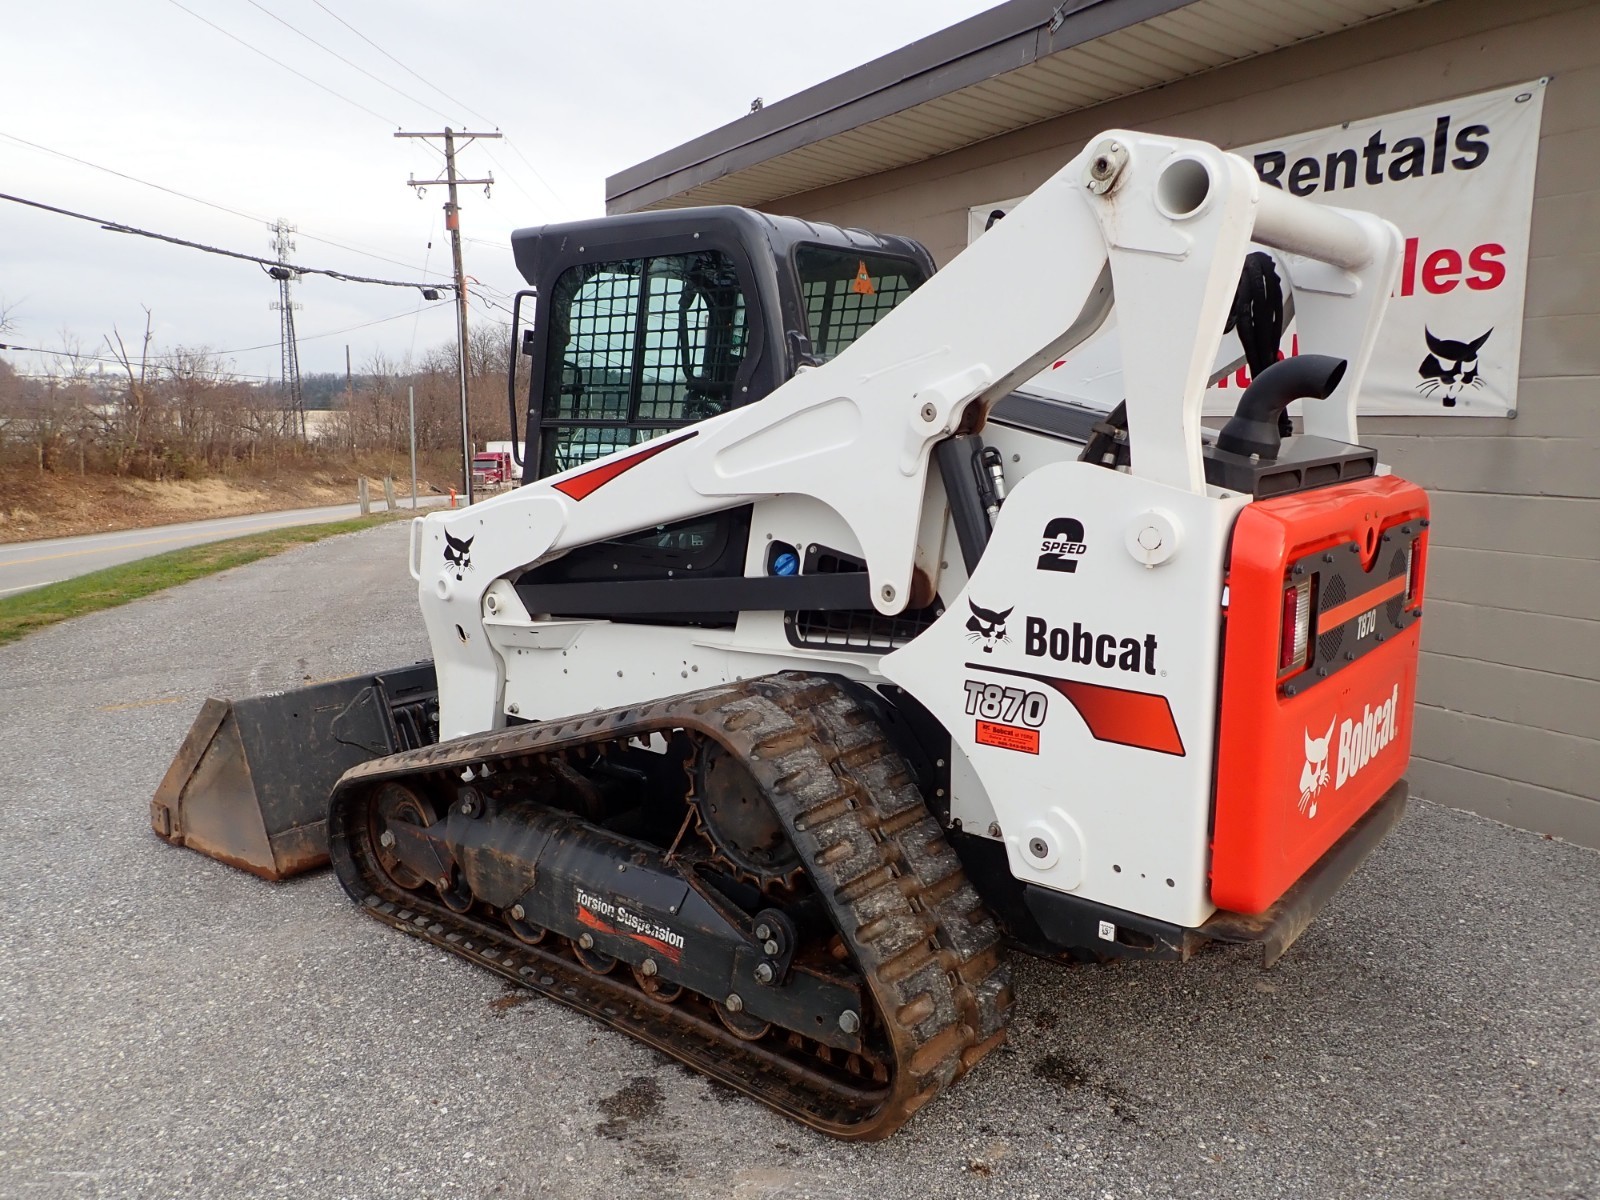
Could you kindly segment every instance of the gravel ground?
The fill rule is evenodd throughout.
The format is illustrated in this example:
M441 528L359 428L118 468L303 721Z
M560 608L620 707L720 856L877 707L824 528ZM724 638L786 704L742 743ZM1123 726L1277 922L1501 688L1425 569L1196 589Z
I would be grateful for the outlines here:
M35 635L0 651L6 735L0 743L0 869L14 900L0 916L0 1197L391 1196L728 1197L749 1200L973 1196L1600 1197L1600 855L1421 803L1278 967L1263 973L1246 949L1211 952L1186 965L1066 969L1020 960L1012 1041L886 1145L844 1146L808 1133L563 1008L508 992L498 979L363 919L327 873L276 887L158 842L147 829L147 800L205 694L238 695L402 663L426 654L399 526L331 540Z

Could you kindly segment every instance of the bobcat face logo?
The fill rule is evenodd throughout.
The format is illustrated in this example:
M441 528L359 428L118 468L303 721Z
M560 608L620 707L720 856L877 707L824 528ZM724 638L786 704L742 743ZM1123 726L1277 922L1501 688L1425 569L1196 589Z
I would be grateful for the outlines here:
M447 573L453 572L456 580L461 582L464 572L472 569L471 548L474 538L458 539L445 532L446 546L443 553Z
M991 653L997 643L1011 641L1006 629L1006 621L1014 607L998 612L981 607L969 599L969 604L972 614L967 623L967 640L981 643L984 653Z
M1482 388L1484 384L1480 376L1478 359L1480 350L1493 332L1492 328L1474 340L1465 342L1435 337L1425 326L1426 341L1430 351L1419 367L1420 383L1415 387L1428 399L1438 394L1444 407L1454 407L1462 391L1467 387Z
M1330 743L1337 717L1331 719L1327 732L1319 739L1313 739L1308 730L1304 731L1304 740L1306 760L1300 779L1299 811L1313 819L1317 811L1317 798L1328 782L1330 777L1328 762Z

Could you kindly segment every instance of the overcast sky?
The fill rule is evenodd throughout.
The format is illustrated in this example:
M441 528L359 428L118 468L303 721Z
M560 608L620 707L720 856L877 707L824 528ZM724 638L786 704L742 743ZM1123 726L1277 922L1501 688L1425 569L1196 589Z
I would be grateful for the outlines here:
M282 216L299 227L297 263L404 280L446 277L450 261L438 187L419 200L404 180L439 175L443 158L425 142L392 138L393 131L500 126L508 141L476 143L458 159L466 177L495 176L492 198L470 188L462 197L467 272L484 284L472 320L506 320L506 312L484 307L520 287L507 242L513 228L603 214L604 177L742 116L757 95L769 104L990 7L993 0L811 0L799 5L733 0L519 0L42 0L7 4L0 48L7 102L0 109L0 192L227 248L269 254L266 222ZM58 349L65 332L101 355L113 326L136 342L151 308L157 351L203 346L221 352L239 374L277 377L279 365L276 286L257 266L102 230L96 226L0 201L0 296L13 325L0 341ZM343 371L347 341L358 369L378 350L400 360L453 337L452 307L427 305L417 292L312 278L295 285L302 371ZM245 214L234 215L59 157L67 155ZM45 370L46 359L8 351L5 358L24 373Z

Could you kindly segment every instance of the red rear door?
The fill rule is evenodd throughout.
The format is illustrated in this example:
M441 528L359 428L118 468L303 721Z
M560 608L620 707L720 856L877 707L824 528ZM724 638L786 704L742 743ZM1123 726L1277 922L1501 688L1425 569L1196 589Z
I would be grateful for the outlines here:
M1428 524L1426 493L1414 485L1389 475L1252 503L1238 517L1230 552L1211 877L1212 899L1223 910L1257 914L1272 904L1402 775L1409 759Z

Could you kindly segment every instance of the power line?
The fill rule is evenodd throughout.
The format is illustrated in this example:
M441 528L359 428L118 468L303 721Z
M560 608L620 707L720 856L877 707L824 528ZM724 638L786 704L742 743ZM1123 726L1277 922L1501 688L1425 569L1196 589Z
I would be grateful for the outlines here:
M302 342L347 334L362 329L408 317L419 317L422 312L449 306L453 302L447 300L383 317L348 327L299 336L297 341ZM55 357L67 357L121 363L113 357L63 350L51 350L13 344L0 343L0 351L30 352ZM277 348L279 341L246 347L203 352L219 358L259 350ZM179 356L172 353L150 356L163 365L169 365ZM276 377L233 372L241 377L271 381Z
M513 186L523 193L532 204L536 206L536 211L545 209L545 204L535 198L514 174L507 170L501 162L497 159L485 147L484 151L485 155L494 166L500 170L505 178L509 179Z
M398 123L323 84L283 62L183 5L177 0L168 0L176 7L237 43L333 96L387 124L398 127Z
M271 224L251 214L190 195L169 187L126 174L122 172L34 142L16 135L0 131L0 137L43 152L194 202L231 215L266 224Z
M456 98L430 79L412 69L336 13L321 0L312 0L315 5L400 68L472 116L500 131L499 124ZM553 188L533 163L507 135L505 142L515 155L523 161L539 183L562 207L581 212L581 206L573 204ZM528 194L514 177L512 183Z
M269 269L290 270L296 275L320 275L343 281L395 287L435 290L442 288L452 288L454 284L401 281L361 276L330 269L296 266L282 263L275 259L243 253L154 232L118 222L111 221L1 192L0 199L96 224L108 231L126 233L199 250L209 253L255 263Z
M506 136L505 143L528 167L540 184L563 206L574 211L581 211L581 206L572 204L568 199L557 193L532 162L521 150L517 144Z
M113 356L63 350L48 350L41 348L12 344L0 343L0 351L33 353L55 358L66 358L122 365L122 360ZM246 373L229 370L225 373L231 378L276 382L277 377ZM172 370L172 361L176 356L169 354L153 356L157 366ZM54 375L24 375L23 378L60 378ZM219 357L223 352L213 352Z
M511 327L511 323L496 316L492 310L497 309L506 313L510 311L480 295L472 295L469 291L470 298L479 305L479 315L481 319L508 329Z
M273 223L263 217L239 210L96 163L0 130L0 137L54 156L235 216L269 226ZM301 232L299 237L412 270L418 269L413 265L355 245Z
M411 344L408 354L408 361L414 357L422 307L419 299L413 326ZM434 228L437 224L437 216L430 223L429 235L426 245L423 274L426 278L428 265L431 261L431 254Z
M316 5L331 17L396 65L472 116L498 129L498 125L489 118L474 110L446 92L440 87L399 60L336 13L320 0L312 0Z
M394 86L386 81L330 48L268 9L256 0L247 0L248 3L272 19L337 59L349 67L414 104L418 105L449 121L449 115Z
M411 309L382 318L376 319L346 328L299 336L298 340L302 342L340 335L407 317L420 316L421 312L429 311L451 305L454 301L446 300L424 306L415 310ZM275 347L278 343L274 342L254 346L215 352L219 354L236 354Z

